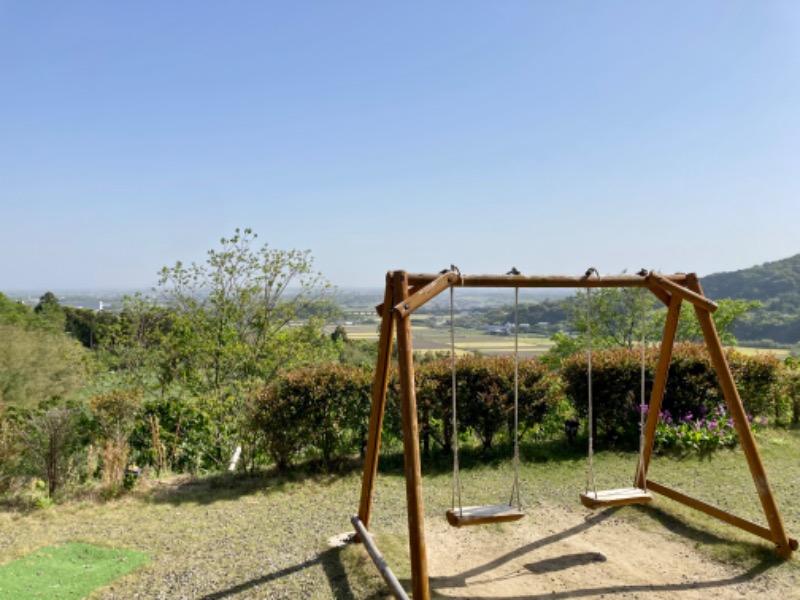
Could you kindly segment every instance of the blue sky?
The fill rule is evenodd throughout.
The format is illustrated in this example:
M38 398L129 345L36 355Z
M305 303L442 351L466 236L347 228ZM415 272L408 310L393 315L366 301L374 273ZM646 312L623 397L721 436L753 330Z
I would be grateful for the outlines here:
M250 227L274 248L311 249L317 268L339 286L380 286L388 269L432 272L454 263L467 273L505 273L512 265L529 274L581 273L591 264L607 274L649 268L705 274L748 267L800 253L800 3L792 1L550 2L541 1L363 2L0 1L0 291L153 286L161 266L197 260L237 227Z

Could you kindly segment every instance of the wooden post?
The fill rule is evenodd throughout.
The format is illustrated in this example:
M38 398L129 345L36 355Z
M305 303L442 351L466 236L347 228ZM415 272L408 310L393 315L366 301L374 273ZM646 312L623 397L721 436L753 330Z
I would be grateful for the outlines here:
M417 600L429 600L430 596L427 566L427 554L424 531L424 509L422 493L421 465L415 389L411 323L411 316L396 315L397 321L397 329L402 425L404 452L409 536L413 597ZM394 302L399 302L408 298L408 279L406 271L394 272Z
M649 467L659 415L663 400L666 384L682 302L681 298L676 295L672 295L668 303L668 310L664 328L657 367L649 404L642 451L642 457L636 477L636 487L645 488L645 480Z
M397 304L394 308L399 317L406 317L455 283L459 276L455 273L450 271L446 271L438 276L438 278L427 284L411 292L409 297Z
M365 528L369 528L380 447L382 427L385 411L386 399L391 363L391 353L394 330L394 318L388 308L382 316L378 350L378 356L373 389L371 411L366 450L359 511L358 515L361 522ZM393 298L393 286L392 273L387 273L384 301L384 306L391 307Z
M789 558L792 553L792 547L785 530L781 515L778 508L765 470L741 400L710 313L700 305L695 304L695 310L699 324L703 332L704 338L730 413L738 432L741 446L744 453L772 534L772 539L777 546L777 553L784 558ZM702 295L703 291L696 276L687 277L687 285L696 293Z
M702 308L708 312L715 312L718 308L717 304L710 300L701 293L696 292L670 280L662 275L655 273L648 275L648 280L663 288L672 295L676 295L698 307ZM688 281L693 277L696 282L696 275L692 273L686 276Z
M375 544L372 540L367 530L356 514L351 518L351 522L364 545L370 557L395 597L401 600L409 600L407 594L386 562Z

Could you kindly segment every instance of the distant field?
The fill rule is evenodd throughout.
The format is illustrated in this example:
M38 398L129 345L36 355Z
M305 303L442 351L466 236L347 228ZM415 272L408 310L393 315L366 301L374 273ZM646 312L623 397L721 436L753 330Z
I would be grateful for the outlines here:
M479 331L456 329L456 350L458 354L477 352L486 355L495 355L512 354L514 350L514 336L491 335ZM450 333L448 329L436 329L415 322L413 329L413 347L416 352L447 352L450 348ZM548 338L536 336L521 335L519 339L519 356L532 356L546 353L553 344ZM349 339L378 341L378 324L368 325L348 325L346 329ZM753 347L736 347L737 351L747 355L764 354L772 354L781 360L789 356L790 351L782 349L769 349Z
M736 347L737 351L747 355L766 354L772 354L782 360L786 358L790 355L790 350L784 349L769 349L753 347Z
M472 330L461 330L457 329L455 342L457 353L462 354L473 352L479 352L486 355L494 355L511 354L514 350L514 336L503 336L491 335ZM435 329L421 325L414 325L413 330L413 346L415 351L425 352L450 351L450 333L448 329ZM532 356L545 353L552 345L549 339L543 337L525 336L519 336L519 350L520 356ZM350 325L346 327L348 338L355 340L378 340L377 325Z

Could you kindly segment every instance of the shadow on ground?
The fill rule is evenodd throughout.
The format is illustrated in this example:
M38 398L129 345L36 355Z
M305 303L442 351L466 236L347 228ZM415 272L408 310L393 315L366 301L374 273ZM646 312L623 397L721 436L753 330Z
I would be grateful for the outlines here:
M365 597L363 594L355 595L342 560L343 547L327 548L314 558L273 572L267 573L262 576L201 597L199 600L222 600L235 597L240 594L248 594L248 598L258 593L260 587L275 582L309 568L321 566L330 585L331 597L343 600L373 600L384 599L388 594L384 591L377 591Z
M603 585L601 581L597 587L571 589L558 592L535 592L517 598L536 599L557 599L627 595L638 592L665 595L685 590L709 590L709 594L724 595L725 588L735 585L750 582L784 561L762 544L755 542L748 545L752 556L756 557L756 564L731 577L697 581L665 584ZM430 578L431 591L449 590L445 597L457 600L466 600L473 597L468 590L468 580L490 573L504 564L533 552L547 545L559 542L585 531L611 517L621 509L613 508L588 518L585 522L563 531L534 541L497 558L453 576ZM720 537L687 524L655 507L636 506L635 509L647 514L668 529L691 540L705 544L732 544L731 540ZM606 556L595 552L572 554L525 563L524 568L532 575L540 575L597 562L605 562ZM464 596L453 593L453 588L464 588ZM403 586L410 590L411 582L404 579ZM532 579L531 590L536 585Z
M311 461L300 464L285 472L281 472L274 468L265 468L249 474L233 474L225 473L198 477L189 475L177 476L167 481L152 480L148 486L138 492L155 502L176 505L187 503L206 505L216 502L232 500L258 493L281 493L287 485L312 481L321 486L363 472L363 459L351 458L341 462L334 473L328 473L320 463ZM521 447L521 461L530 463L559 462L577 463L585 460L583 449L575 445L570 445L563 441L527 444ZM476 448L465 448L459 450L459 464L463 471L506 464L513 455L513 449L510 445L498 444L487 452ZM452 472L452 455L435 448L427 455L422 457L422 475L442 475ZM384 475L404 476L404 457L401 451L382 453L379 465L379 472Z

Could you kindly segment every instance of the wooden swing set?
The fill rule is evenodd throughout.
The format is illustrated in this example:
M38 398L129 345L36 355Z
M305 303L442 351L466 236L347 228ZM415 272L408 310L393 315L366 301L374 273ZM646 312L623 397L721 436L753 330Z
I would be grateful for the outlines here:
M381 574L395 595L401 599L407 596L369 536L369 531L395 331L397 339L410 556L413 597L418 600L430 599L424 524L424 513L412 341L411 314L448 288L451 292L451 325L453 287L500 288L519 288L586 288L588 295L592 288L642 288L654 294L667 308L662 340L640 445L640 453L632 488L592 491L590 484L579 499L589 509L649 502L655 492L774 543L779 556L789 558L799 543L788 537L742 403L711 316L718 306L704 295L696 274L666 275L643 271L635 275L599 276L593 268L583 276L524 276L513 270L509 275L462 275L454 266L437 274L409 274L404 271L387 272L384 302L376 308L381 318L378 359L375 377L359 510L351 519L356 531L356 539L363 542ZM664 394L681 307L684 300L692 304L754 482L768 526L755 523L649 479L648 472L658 418ZM512 521L522 518L517 471L519 442L515 439L514 482L510 504L481 507L462 507L457 482L457 445L454 454L454 502L446 517L452 526L460 526ZM515 323L515 435L516 439L517 386L516 351L518 323ZM590 428L590 480L592 472L591 425ZM455 374L453 396L455 420ZM591 365L591 349L589 345L588 354ZM458 492L458 508L454 504ZM515 294L515 321L517 299Z

